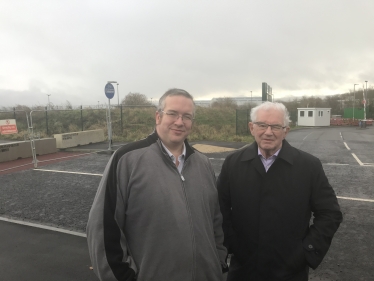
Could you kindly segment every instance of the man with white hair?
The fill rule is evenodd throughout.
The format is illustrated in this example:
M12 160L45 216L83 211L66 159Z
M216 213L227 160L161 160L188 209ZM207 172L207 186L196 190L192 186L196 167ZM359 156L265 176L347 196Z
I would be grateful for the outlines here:
M249 125L250 130L255 139L253 144L228 156L225 160L217 182L221 209L223 217L224 244L228 249L231 259L227 281L308 281L309 266L314 269L319 265L329 249L332 239L342 220L342 214L334 191L329 183L319 159L290 145L285 139L289 129L289 113L282 103L265 102L251 110L251 121ZM310 226L310 220L313 212L313 222Z

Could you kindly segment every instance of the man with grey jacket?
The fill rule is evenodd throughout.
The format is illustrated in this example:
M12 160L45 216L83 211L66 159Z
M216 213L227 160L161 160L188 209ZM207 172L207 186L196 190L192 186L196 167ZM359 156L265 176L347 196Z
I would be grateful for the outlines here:
M156 123L156 130L145 139L128 144L117 150L111 158L105 170L90 212L87 228L87 236L90 256L95 274L102 280L143 280L214 281L222 280L222 273L225 269L226 250L223 244L222 218L219 206L214 171L207 157L193 149L186 140L191 131L195 112L195 106L192 96L186 91L179 89L170 89L160 98L158 108L155 115Z

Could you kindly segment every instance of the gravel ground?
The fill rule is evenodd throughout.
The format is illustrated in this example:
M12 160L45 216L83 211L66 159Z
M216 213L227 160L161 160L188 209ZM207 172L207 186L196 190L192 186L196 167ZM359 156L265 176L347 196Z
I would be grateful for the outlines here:
M80 232L84 232L89 212L101 177L97 175L90 175L48 172L40 170L26 170L0 176L0 216L29 221ZM292 132L286 137L292 145L315 155L320 158L331 184L339 197L360 198L374 200L374 150L372 145L374 141L374 127L366 130L358 130L354 128L314 128ZM344 220L334 238L330 249L324 260L317 270L310 272L310 280L322 280L326 281L339 280L353 281L360 280L374 280L374 261L372 254L374 247L374 202L356 201L339 198L339 200L344 216ZM48 165L40 168L51 170L101 174L110 158L110 154L89 154L80 157ZM232 152L214 152L206 154L210 158L217 175L225 157ZM353 157L352 152L360 159L362 165ZM235 144L237 149L245 144ZM215 146L214 142L203 144Z

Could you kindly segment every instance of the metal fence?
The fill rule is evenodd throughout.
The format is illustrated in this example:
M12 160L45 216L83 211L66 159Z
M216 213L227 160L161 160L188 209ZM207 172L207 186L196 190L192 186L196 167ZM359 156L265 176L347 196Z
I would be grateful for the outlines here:
M92 130L102 128L108 131L108 123L109 107L82 107L71 109L49 109L46 107L43 109L32 110L28 112L23 110L0 111L0 120L5 119L15 119L17 124L18 132L24 131L25 135L30 133L28 129L32 128L34 133L47 137L57 134L72 132L77 131ZM154 115L156 110L156 106L128 106L123 105L119 106L110 106L112 134L117 135L125 135L130 131L143 130L148 133L154 128ZM28 117L30 117L30 124L28 124Z
M248 124L250 120L250 109L247 109L243 110L236 110L236 135L248 135L250 134L250 130L249 129Z

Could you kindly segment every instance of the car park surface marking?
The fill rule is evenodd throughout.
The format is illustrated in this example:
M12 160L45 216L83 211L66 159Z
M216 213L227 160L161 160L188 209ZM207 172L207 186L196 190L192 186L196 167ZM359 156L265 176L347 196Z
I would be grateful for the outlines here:
M35 171L43 171L48 172L63 173L74 174L85 175L102 176L103 174L87 173L80 172L64 171L55 170L39 169L32 169Z
M343 142L347 149L350 150L351 150L346 143L347 142Z
M357 156L353 153L352 154L352 155L359 164L360 166L364 166L364 165Z
M373 202L374 204L374 200L372 199L368 199L358 198L344 197L338 196L336 197L340 199L351 200L355 201L368 202Z
M70 231L65 229L54 227L49 226L40 224L32 223L30 222L17 220L4 217L0 217L0 221L4 221L22 225L34 227L42 229L44 229L59 232L67 234L69 234L82 237L86 237L86 234L84 233L74 231Z

